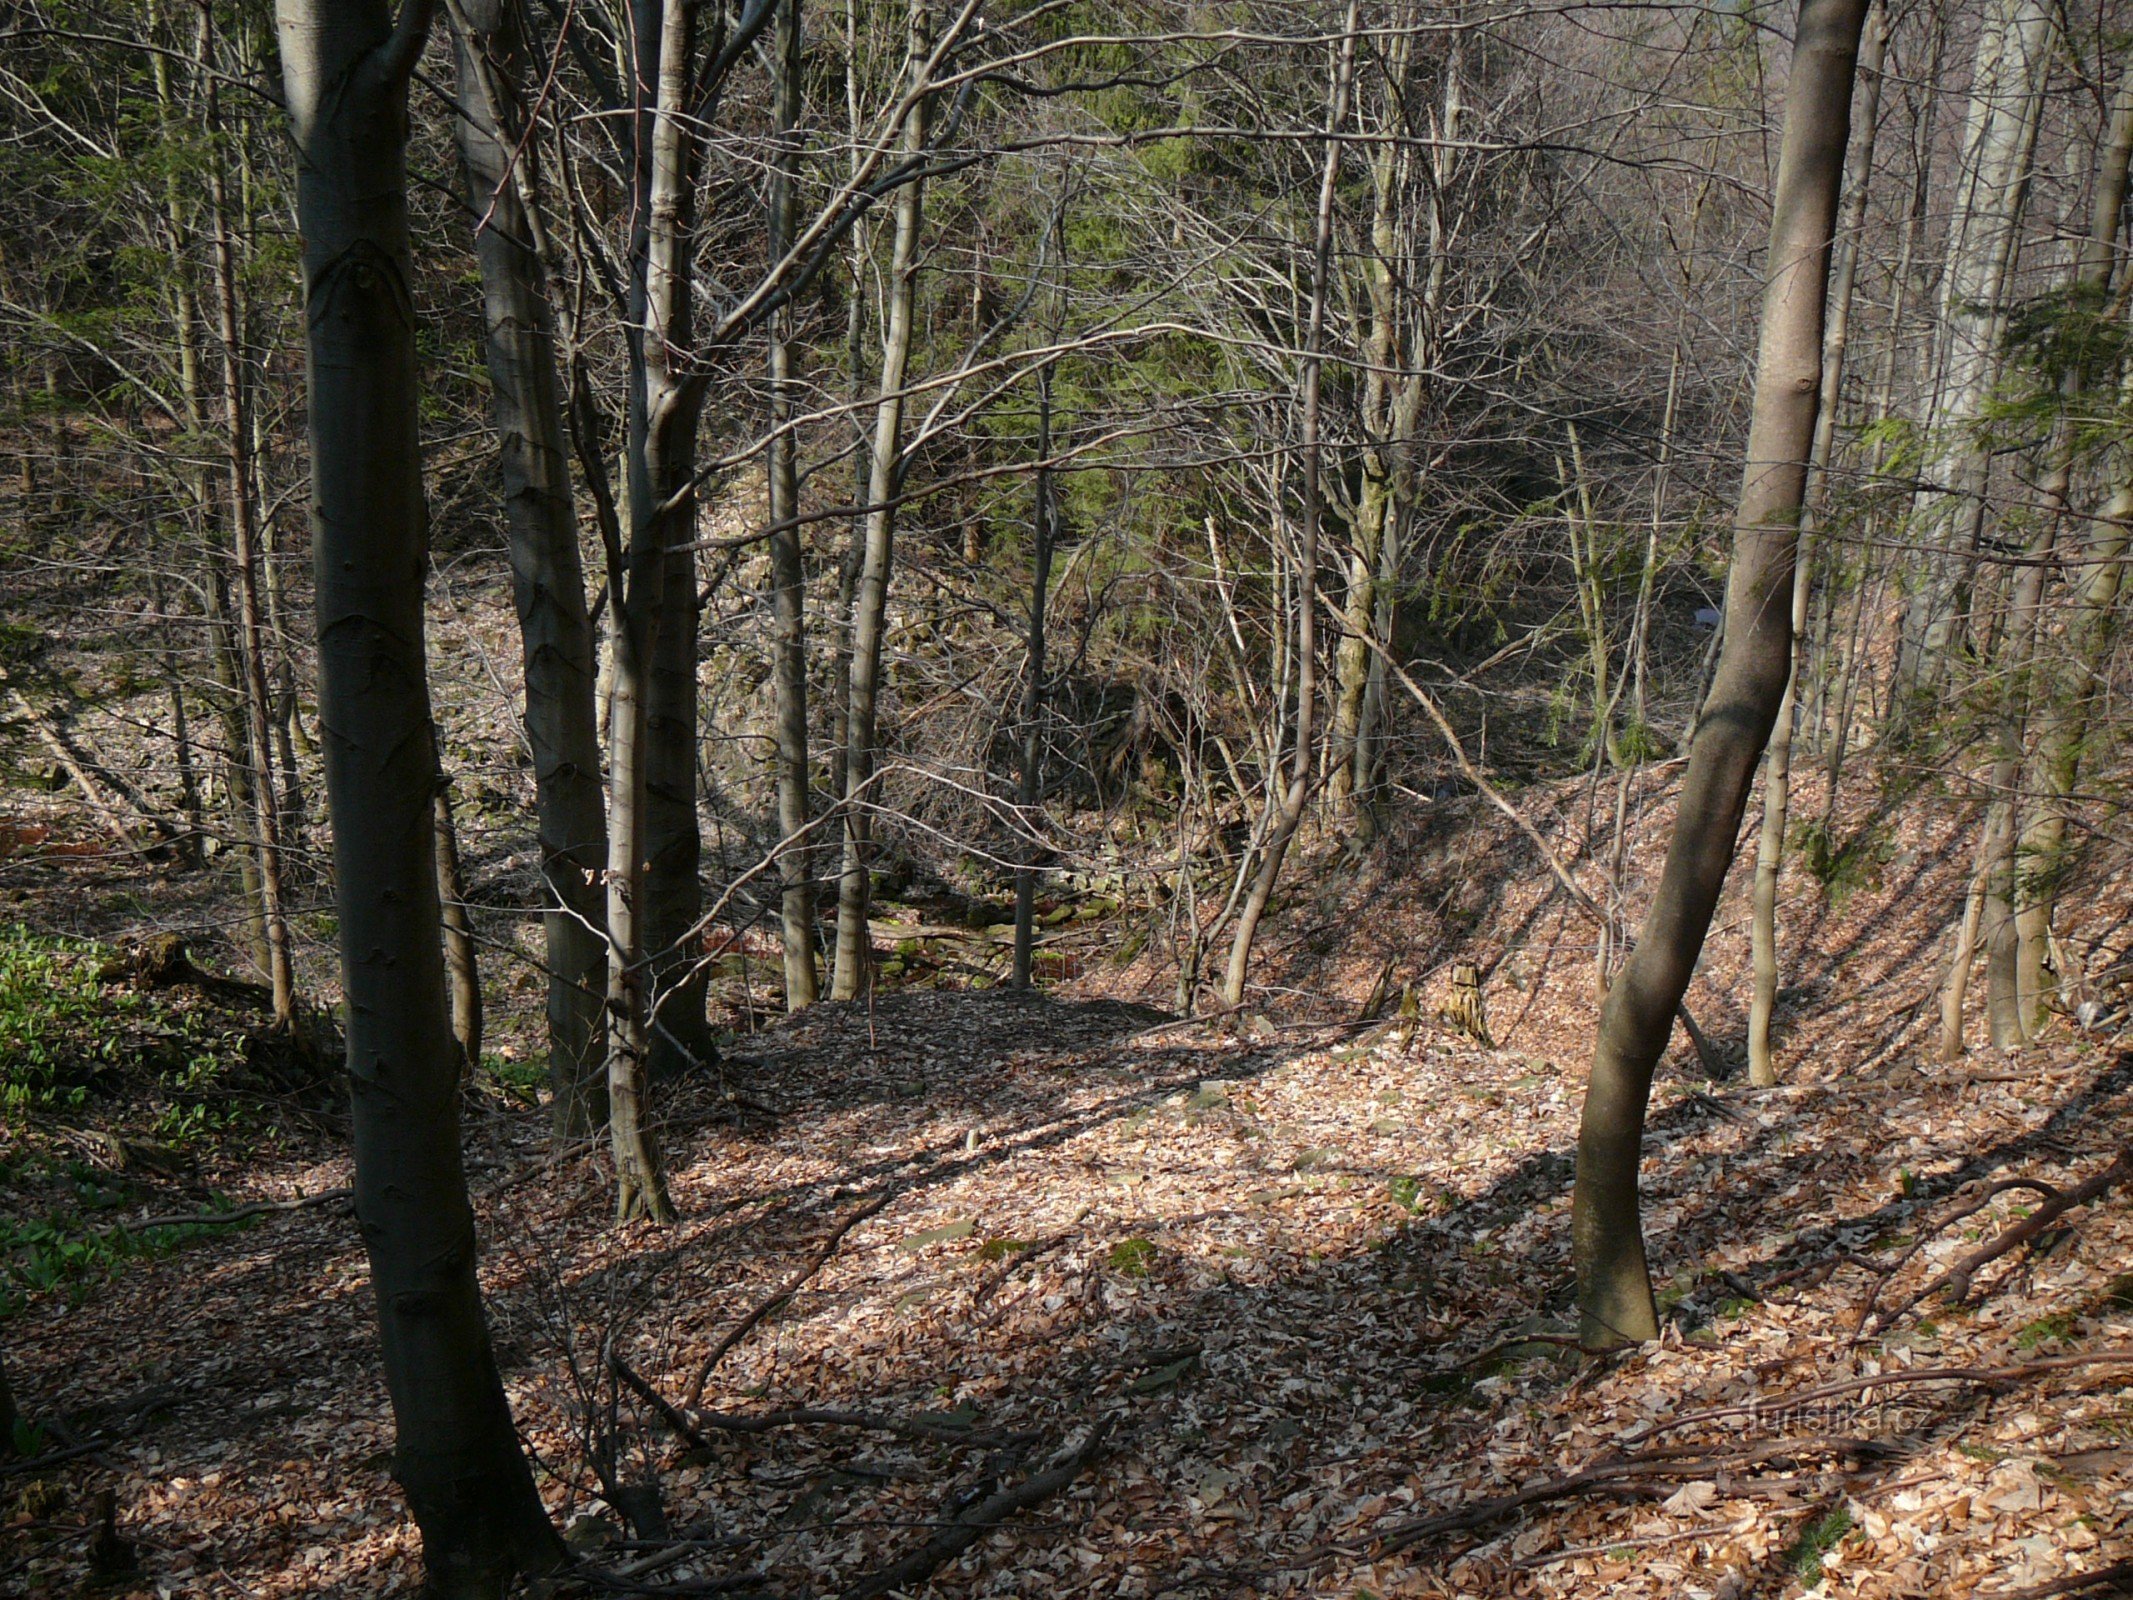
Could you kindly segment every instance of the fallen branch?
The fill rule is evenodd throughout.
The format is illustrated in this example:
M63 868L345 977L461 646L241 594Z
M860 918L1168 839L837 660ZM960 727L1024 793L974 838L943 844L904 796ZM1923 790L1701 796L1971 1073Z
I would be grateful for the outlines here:
M1990 1263L2035 1240L2065 1213L2102 1198L2120 1184L2133 1180L2133 1150L2127 1150L2077 1186L2053 1193L2030 1216L2007 1228L1883 1316L1878 1325L1884 1329L1935 1294L1945 1292L1952 1304L1962 1304L1969 1296L1977 1273Z
M158 1228L233 1224L256 1216L291 1212L337 1201L352 1199L353 1189L342 1187L290 1200L251 1202L229 1210L157 1216L117 1225L106 1233L141 1233Z
M1752 1402L1709 1408L1660 1421L1623 1435L1623 1444L1635 1444L1677 1429L1717 1421L1793 1410L1816 1401L1838 1398L1877 1388L1944 1382L1998 1386L2057 1371L2095 1365L2133 1364L2133 1346L2041 1358L2000 1368L1956 1367L1908 1369L1841 1381Z
M1083 1441L1057 1458L1051 1466L1010 1488L1002 1489L959 1515L914 1551L889 1566L863 1577L844 1590L839 1600L870 1600L920 1583L953 1558L983 1538L1016 1512L1036 1505L1067 1486L1100 1457L1111 1426L1107 1420L1095 1425Z
M878 1413L836 1408L799 1407L764 1413L746 1414L691 1410L683 1420L693 1429L748 1434L761 1434L793 1426L842 1426L912 1438L927 1439L995 1447L1025 1439L1029 1435L983 1432L957 1421L924 1417L901 1418ZM686 1434L693 1442L702 1442L699 1433Z
M143 847L132 830L107 800L80 762L43 715L32 706L20 691L10 687L9 700L15 709L30 725L73 782L90 809L127 851L138 852Z
M691 1419L662 1395L615 1351L609 1350L609 1369L619 1381L642 1399L677 1435L694 1448L708 1450L710 1443L692 1424Z
M706 1383L715 1367L761 1322L778 1309L826 1265L850 1231L885 1208L896 1192L888 1189L836 1226L808 1262L776 1291L742 1318L713 1348L702 1363L687 1393L683 1409L692 1412L698 1409Z
M1889 1442L1849 1437L1813 1437L1771 1441L1739 1449L1705 1452L1666 1448L1624 1457L1433 1516L1396 1525L1367 1550L1374 1556L1389 1555L1431 1538L1484 1526L1531 1505L1595 1495L1618 1495L1634 1498L1664 1498L1681 1479L1703 1479L1738 1468L1785 1464L1809 1455L1866 1457L1891 1453L1898 1448ZM1346 1544L1328 1546L1321 1554L1363 1554L1362 1547ZM1737 1484L1730 1492L1740 1495L1755 1493L1753 1484Z
M1988 1600L2053 1600L2057 1597L2103 1590L2113 1593L2133 1592L2133 1562L2121 1562L2114 1565L2040 1585L1990 1596Z
M1991 1183L1967 1203L1944 1217L1929 1228L1923 1229L1909 1247L1891 1263L1870 1290L1857 1315L1853 1344L1865 1338L1881 1290L1934 1238L1984 1209L2000 1194L2022 1189L2050 1199L2060 1191L2040 1181L2026 1178L2010 1178Z

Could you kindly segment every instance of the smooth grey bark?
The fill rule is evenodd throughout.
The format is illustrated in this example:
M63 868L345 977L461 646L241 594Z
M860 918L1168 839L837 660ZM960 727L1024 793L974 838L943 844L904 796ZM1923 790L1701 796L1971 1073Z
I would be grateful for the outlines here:
M1223 1003L1233 1010L1243 1004L1252 945L1308 800L1314 761L1313 722L1317 696L1316 597L1323 499L1320 437L1324 326L1332 263L1333 209L1342 151L1336 136L1347 119L1357 51L1360 0L1351 0L1343 25L1328 108L1325 145L1314 225L1313 274L1300 387L1300 449L1302 470L1301 543L1295 592L1295 711L1290 772L1251 884L1240 906L1221 989Z
M832 999L858 998L869 980L872 950L868 924L872 851L871 787L875 768L882 651L896 518L894 503L903 468L904 389L914 331L914 306L923 211L923 181L915 177L900 187L896 197L874 435L869 453L864 534L852 606L850 664L846 699L842 847ZM907 53L910 99L903 121L901 152L907 161L921 155L927 144L930 96L922 91L931 31L930 0L910 0Z
M1698 958L1729 867L1754 776L1791 671L1791 593L1798 527L1819 406L1830 256L1848 137L1855 66L1868 0L1802 0L1787 91L1768 257L1758 362L1720 658L1692 747L1659 884L1636 945L1609 992L1600 1017L1579 1142L1571 1231L1583 1343L1602 1348L1656 1337L1658 1323L1639 1216L1638 1168L1651 1079Z
M1053 557L1055 529L1051 479L1053 362L1046 360L1037 375L1038 418L1032 516L1033 558L1025 663L1023 718L1017 797L1021 826L1027 830L1042 793L1042 765L1045 746L1044 721L1047 700L1045 636L1047 602ZM1017 988L1029 988L1033 975L1035 904L1039 864L1033 839L1016 873L1012 983Z
M646 1072L664 1078L715 1063L718 1054L705 1018L707 972L701 956L701 833L697 805L698 611L694 481L702 389L684 368L694 338L693 197L699 142L693 126L699 0L636 0L631 9L640 63L637 165L640 250L633 241L627 492L632 540L627 599L633 614L649 623L638 691L642 707L640 840L643 880L637 911L650 1010ZM653 90L649 117L641 96Z
M679 624L673 546L688 544L694 526L692 474L697 400L674 358L690 344L690 195L695 143L687 131L696 13L695 0L643 0L632 10L636 57L630 90L639 223L633 236L628 437L629 537L623 567L611 573L610 852L607 877L610 1145L616 1168L617 1220L670 1220L673 1212L647 1116L646 1091L665 996L658 987L679 932L660 929L654 914L652 855L677 844L653 819L654 784L664 784L671 811L671 771L653 747L672 726L654 718L656 696L669 717L674 710L672 685L661 697L661 632ZM693 782L693 710L686 744ZM693 619L693 590L684 602Z
M356 1214L369 1259L397 1436L394 1469L421 1529L429 1592L446 1600L499 1600L516 1574L551 1569L562 1557L516 1435L486 1329L476 1273L477 1240L459 1143L459 1057L447 1015L431 817L437 765L427 683L423 599L427 560L406 174L407 86L427 29L428 5L411 0L395 22L381 0L277 0L283 79L298 159L297 214L302 234L321 722L333 840L354 1136Z
M1803 669L1817 522L1812 502L1819 489L1825 493L1849 339L1850 316L1871 175L1887 36L1885 5L1875 0L1868 14L1858 65L1859 91L1853 152L1846 179L1847 197L1834 248L1822 360L1821 405L1814 432L1807 495L1810 503L1803 511L1791 602L1794 658L1765 759L1763 806L1751 906L1752 991L1748 1036L1750 1084L1765 1088L1777 1083L1771 1035L1778 985L1776 911L1789 812L1791 759L1795 714Z
M2083 373L2071 367L2061 379L2062 415L2058 421L2048 473L2040 489L2039 520L2029 562L2016 576L2004 649L1997 751L1989 785L1992 805L2010 813L2004 830L1987 830L2001 846L1987 868L1982 931L1987 951L1987 1011L1994 1044L2010 1049L2039 1033L2045 1022L2054 882L2064 867L2065 798L2072 790L2090 698L2084 694L2069 708L2080 729L2048 711L2042 725L2038 767L2044 797L2025 827L2016 826L2029 710L2039 686L2032 681L2051 556L2068 512L2077 451L2076 415L2083 392ZM2076 317L2102 314L2109 294L2133 157L2133 70L2121 75L2098 166L2087 233L2076 254L2066 309ZM2085 630L2075 642L2076 669L2085 687L2101 664L2101 636ZM2084 624L2093 611L2089 590L2097 577L2092 549L2082 600L2073 615Z
M781 857L781 935L786 1010L796 1013L819 999L816 941L815 849L805 842L811 819L806 662L805 573L794 426L798 390L793 375L792 310L781 306L769 320L770 442L768 462L769 555L774 621L772 655L778 820L785 843ZM801 93L802 0L781 0L773 43L775 151L770 196L770 259L779 260L790 250L795 224Z
M543 925L552 1131L558 1142L583 1138L606 1121L603 1007L607 954L602 931L606 829L595 693L595 640L587 602L569 470L555 316L546 288L536 144L525 136L523 41L509 0L455 0L451 10L460 107L454 120L482 281L485 344L525 690L525 728L534 766L538 841L544 885Z
M2002 367L2009 289L2018 248L2055 24L2045 0L1989 0L1980 30L1955 208L1949 232L1940 306L1941 346L1935 405L1926 426L1928 456L1919 475L1938 488L1927 504L1899 645L1893 725L1901 732L1939 682L1949 651L1959 644L1963 588L1984 521L1990 460L1974 436Z

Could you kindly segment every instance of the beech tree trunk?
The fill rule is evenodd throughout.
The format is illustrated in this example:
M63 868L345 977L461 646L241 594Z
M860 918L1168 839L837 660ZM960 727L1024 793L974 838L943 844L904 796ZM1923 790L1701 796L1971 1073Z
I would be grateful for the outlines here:
M811 817L806 661L805 574L794 427L797 391L793 375L792 312L783 306L771 316L769 331L770 428L768 513L771 525L769 545L774 625L772 652L778 819L785 844L779 861L781 884L781 936L786 1009L794 1013L817 1001L815 851L805 840ZM770 196L770 259L779 261L791 247L795 224L799 121L802 110L800 0L780 0L772 52L776 73L774 114L777 143Z
M298 154L298 212L306 293L314 551L324 757L333 834L354 1136L356 1208L377 1299L384 1367L398 1428L394 1470L421 1528L429 1592L446 1600L499 1600L517 1574L552 1569L563 1557L517 1439L486 1329L476 1274L476 1237L459 1142L459 1053L448 1026L432 827L436 756L427 685L423 600L426 546L406 180L407 86L427 29L428 5L410 0L395 23L380 0L276 0L285 91Z
M1366 441L1359 464L1362 478L1353 513L1340 638L1334 652L1335 681L1330 712L1327 790L1336 814L1361 842L1377 832L1373 724L1379 712L1383 652L1390 647L1391 595L1399 558L1397 534L1402 513L1412 492L1410 458L1425 391L1424 359L1402 332L1417 298L1425 328L1435 326L1435 290L1442 285L1443 188L1446 176L1441 160L1430 184L1430 269L1420 286L1406 283L1401 205L1411 151L1399 141L1387 141L1370 158L1372 205L1370 247L1363 263L1364 369L1361 375L1361 412ZM1387 115L1395 126L1405 113L1413 39L1403 32L1388 43L1382 68ZM1459 138L1462 106L1457 58L1447 65L1439 134L1448 144Z
M715 1062L717 1053L705 1019L707 971L701 962L701 838L697 807L697 607L694 478L702 390L685 368L695 332L692 282L693 206L698 139L693 124L699 0L636 0L633 11L640 60L654 87L654 111L637 117L642 249L632 253L637 314L632 316L628 494L633 539L627 599L638 616L652 609L637 691L642 712L640 845L644 876L636 916L649 987L648 1074L665 1078Z
M261 599L261 558L237 277L223 166L218 153L208 169L217 332L221 349L224 441L237 594L237 660L248 756L247 785L258 872L259 906L265 941L274 1026L285 1031L296 1027L296 996L283 892L285 880L281 839L282 812L275 790L272 760L271 708L265 660L267 633ZM211 73L207 80L205 114L211 127L217 123L217 98Z
M1221 991L1224 1004L1233 1010L1243 1004L1251 949L1308 799L1315 753L1313 727L1317 695L1316 596L1323 494L1320 436L1324 325L1332 264L1333 206L1340 165L1338 134L1346 121L1356 59L1360 0L1352 0L1346 15L1328 108L1327 133L1314 225L1314 266L1301 383L1300 449L1302 460L1301 544L1295 593L1296 693L1291 770L1252 882L1239 910Z
M482 281L486 353L525 687L525 727L534 765L538 845L548 899L543 912L552 1133L558 1141L581 1139L606 1122L606 1094L602 1011L607 953L601 931L606 834L596 703L595 639L587 604L567 456L555 317L545 287L535 143L525 137L523 44L508 0L456 0L452 13L459 96L456 130Z
M2008 291L2017 254L2054 25L2045 0L1990 0L1982 22L1941 294L1942 349L1921 479L1937 486L1914 540L1920 546L1898 649L1895 725L1901 730L1935 686L1962 633L1962 595L1983 524L1990 458L1975 436L2002 365Z
M2082 374L2069 370L2061 386L2069 415L2061 417L2050 469L2043 487L2037 561L2018 577L2013 622L2028 634L2008 642L2021 656L2009 664L2001 746L1992 782L1995 799L2013 801L2022 770L2025 711L2033 700L2042 706L2037 783L2043 794L2020 833L2019 854L2013 846L1987 883L1988 1009L1997 1043L2033 1037L2044 1027L2051 991L2049 953L2056 886L2065 869L2066 798L2074 787L2095 677L2103 662L2108 629L2091 624L2108 615L2115 600L2125 541L2123 488L2084 551L2084 577L2073 616L2074 695L2039 694L2048 685L2031 683L2031 660L2044 617L2043 588L2051 569L2046 561L2067 515L2076 457L2075 413L2082 393ZM2068 308L2078 315L2096 315L2110 292L2133 155L2133 69L2121 75L2092 196L2089 229L2075 264Z
M872 851L871 792L877 745L877 708L896 515L893 500L901 481L904 389L914 331L914 305L923 210L923 183L915 177L897 190L874 436L869 454L863 541L852 609L850 666L846 704L843 839L832 999L858 998L868 982L872 955L868 924ZM912 89L919 88L931 34L930 0L910 0L907 53ZM906 160L921 155L927 144L929 96L914 93L904 119L902 150Z
M692 536L695 392L674 362L690 345L689 208L694 142L684 124L689 112L696 0L641 0L632 13L636 55L631 88L639 222L632 244L634 281L628 433L630 530L625 565L609 577L612 629L610 858L608 867L610 1144L616 1166L617 1220L670 1220L673 1213L647 1115L646 1092L656 1039L665 1025L657 976L670 976L675 931L655 919L651 857L673 846L671 805L654 821L654 785L663 784L670 803L672 769L653 749L675 708L672 685L661 696L662 630L678 625L674 547ZM693 707L687 744L693 779ZM685 607L694 616L693 589Z
M1582 1341L1603 1348L1656 1337L1657 1320L1639 1215L1638 1168L1651 1079L1694 969L1729 867L1753 778L1791 673L1791 594L1798 528L1820 399L1828 275L1866 0L1802 0L1787 93L1768 258L1759 355L1720 659L1691 750L1660 882L1637 943L1603 1004L1581 1127L1572 1225Z
M1806 630L1815 545L1815 514L1803 511L1791 602L1794 660L1766 754L1762 826L1758 846L1751 916L1753 984L1748 1037L1750 1082L1760 1088L1777 1083L1771 1033L1778 986L1776 911L1786 844L1794 722L1806 660ZM1847 351L1851 307L1872 167L1887 30L1885 7L1876 0L1867 20L1858 67L1860 85L1856 135L1847 182L1848 195L1834 248L1821 377L1822 400L1813 437L1808 496L1826 486Z

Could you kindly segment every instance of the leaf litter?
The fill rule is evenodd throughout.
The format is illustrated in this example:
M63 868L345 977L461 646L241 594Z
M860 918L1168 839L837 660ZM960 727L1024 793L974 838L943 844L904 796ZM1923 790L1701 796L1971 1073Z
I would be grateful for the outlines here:
M1172 1024L1130 999L1162 992L1151 954L1047 998L918 989L812 1012L749 1037L722 1084L671 1085L661 1102L679 1226L611 1229L601 1152L549 1153L539 1113L489 1106L470 1113L468 1140L497 1356L549 1503L578 1551L644 1589L734 1578L778 1596L871 1592L948 1528L1052 1470L1060 1485L972 1537L911 1589L946 1595L1688 1596L2052 1596L2124 1592L2133 1545L2133 1214L2112 1188L1978 1269L1962 1302L1914 1296L2127 1149L2133 1058L2063 1026L2019 1059L1933 1064L1918 1022L1963 852L1951 818L1906 819L1889 881L1832 909L1797 891L1786 933L1804 947L1777 1091L1710 1083L1678 1045L1656 1089L1646 1155L1646 1220L1667 1319L1657 1344L1596 1360L1574 1349L1567 1223L1582 1062L1593 1011L1588 934L1538 869L1490 884L1467 918L1429 882L1352 873L1346 904L1299 908L1273 932L1277 982L1316 997L1275 1028ZM390 1418L372 1342L368 1274L343 1206L277 1211L72 1293L38 1293L4 1328L17 1399L56 1428L6 1477L0 1594L81 1593L105 1489L138 1565L99 1594L368 1597L418 1588L415 1541L390 1478ZM1487 962L1495 1049L1429 1019L1358 1022L1353 1006L1389 954L1424 988L1453 947ZM229 1182L231 1201L288 1201L347 1184L346 1160L319 1133L292 1136ZM1691 997L1720 1037L1745 986L1745 928L1735 890ZM655 1481L669 1535L644 1540L606 1490ZM1546 831L1573 865L1598 857L1566 788ZM1357 936L1315 949L1310 916L1342 918Z

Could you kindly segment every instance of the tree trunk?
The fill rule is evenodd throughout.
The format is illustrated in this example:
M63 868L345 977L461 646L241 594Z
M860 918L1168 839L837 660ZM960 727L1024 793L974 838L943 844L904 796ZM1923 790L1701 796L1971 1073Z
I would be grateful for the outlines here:
M552 1133L559 1142L584 1138L606 1122L602 1006L607 953L601 930L606 834L595 694L595 644L585 591L569 472L554 315L545 287L535 145L524 125L522 40L507 0L457 0L452 12L460 105L454 122L475 231L475 251L482 277L486 350L525 689L525 727L535 775L538 844L546 893L543 916Z
M805 575L794 430L798 389L793 376L792 312L780 307L769 325L770 426L768 515L774 630L772 646L778 818L781 835L781 934L786 1010L796 1013L817 1001L815 850L806 840L811 816L806 662ZM790 250L795 224L801 102L802 24L799 0L781 0L772 51L775 68L775 152L770 201L770 258L777 262Z
M459 1056L448 1026L432 827L436 756L427 686L423 604L426 540L405 165L408 81L427 28L428 6L412 0L395 26L381 0L277 0L283 75L298 156L298 209L306 290L315 580L326 776L333 834L354 1135L356 1207L378 1305L384 1368L399 1430L394 1466L421 1529L430 1593L448 1600L496 1600L519 1573L552 1569L563 1556L519 1445L485 1326L476 1273L476 1239L459 1138Z
M1045 618L1054 546L1054 514L1049 463L1052 447L1052 363L1048 360L1038 371L1037 465L1033 501L1033 565L1025 666L1025 684L1017 800L1020 826L1027 831L1042 794L1042 760L1045 747L1044 719L1046 708ZM1037 848L1033 840L1024 844L1025 859L1016 872L1012 983L1018 988L1029 988L1033 975L1035 902L1038 871Z
M1341 159L1338 135L1347 118L1357 52L1360 0L1351 0L1346 14L1328 109L1325 146L1315 218L1313 278L1300 388L1300 444L1302 471L1301 546L1295 585L1296 690L1293 751L1289 776L1252 882L1238 912L1221 993L1226 1007L1242 1006L1252 945L1308 800L1314 760L1313 725L1317 692L1315 619L1322 505L1321 390L1325 317L1332 264L1333 212Z
M902 475L903 392L913 338L923 186L915 177L897 191L874 437L870 452L863 545L852 609L850 674L847 695L843 839L832 999L849 1000L860 995L868 981L872 954L867 920L870 886L872 825L870 811L877 738L877 706L896 513L893 503ZM930 0L910 0L907 56L916 90L930 43ZM914 93L904 119L902 146L906 160L920 156L928 144L929 96Z
M1989 905L1988 1004L1998 1033L2002 1014L2010 1017L2025 1039L2042 1030L2052 989L2049 949L2057 882L2065 871L2066 798L2074 787L2094 682L2103 664L2109 629L2100 625L2115 601L2125 543L2128 494L2122 486L2088 543L2071 637L2075 678L2072 694L2035 696L2025 661L2006 678L2011 699L2002 732L2001 765L2012 755L2017 765L1994 776L1994 792L2011 795L2020 775L2022 705L2034 696L2042 707L2036 779L2043 796L2020 835L2020 883L2012 856L1999 876L2008 904L1997 911ZM2076 261L2070 309L2086 316L2101 312L2109 293L2133 156L2133 70L2122 73L2093 191L2089 232ZM2055 534L2067 513L2077 450L2072 415L2060 418L2052 465L2041 494L2044 529ZM2016 612L2042 625L2042 586L2051 568L2042 560L2021 574ZM2069 413L2077 408L2082 388L2079 370L2069 370L2062 388ZM2019 648L2034 651L2034 629Z
M1750 1082L1760 1088L1777 1083L1770 1031L1778 988L1776 913L1789 810L1791 749L1802 672L1816 529L1814 511L1803 513L1791 601L1794 660L1766 756L1762 822L1755 873L1751 919L1753 983L1748 1039ZM1808 495L1826 489L1848 343L1850 313L1871 175L1887 32L1885 8L1876 0L1868 16L1858 66L1860 87L1855 145L1847 179L1848 197L1834 249L1821 378L1822 400L1813 438Z
M693 339L692 255L697 138L692 125L698 0L636 0L633 10L643 71L654 74L656 108L650 118L636 117L643 250L633 252L633 291L642 315L632 317L629 442L629 494L633 542L628 597L632 609L654 608L640 682L643 882L637 915L648 984L648 1075L665 1078L715 1063L718 1054L705 1019L707 972L701 960L701 835L698 815L696 517L694 486L701 387L694 374L682 370Z
M673 1212L647 1116L646 1090L655 1041L664 1025L657 977L672 974L670 947L680 932L655 921L651 856L662 849L684 854L672 830L671 766L653 748L675 709L673 687L660 693L662 629L679 624L673 547L693 537L694 390L673 362L689 345L691 301L688 282L694 141L686 127L694 50L695 0L641 0L632 13L637 61L631 88L639 222L633 240L629 455L630 532L625 567L611 574L612 648L610 856L608 870L610 1143L616 1167L617 1220L671 1220ZM661 818L654 820L654 784L668 783ZM693 780L693 708L686 742ZM684 600L693 619L694 589Z
M1583 1342L1599 1348L1656 1337L1657 1319L1639 1218L1637 1174L1651 1079L1698 958L1729 866L1754 774L1791 671L1791 584L1797 532L1819 403L1829 262L1849 128L1854 69L1868 0L1801 0L1775 191L1759 354L1722 652L1691 751L1659 885L1637 944L1604 1002L1581 1126L1572 1228Z
M1372 216L1370 246L1364 265L1363 308L1367 313L1361 407L1366 442L1361 453L1362 483L1354 511L1329 729L1328 797L1355 840L1363 843L1376 834L1374 722L1382 706L1383 654L1391 646L1392 596L1399 560L1397 530L1411 492L1409 459L1425 392L1421 355L1402 334L1415 299L1425 325L1434 325L1442 276L1441 165L1431 185L1430 271L1421 285L1408 285L1400 205L1410 151L1392 140L1371 157ZM1404 32L1389 42L1382 70L1388 125L1399 126L1408 92L1413 39ZM1461 136L1462 101L1457 56L1447 64L1439 137L1449 145Z
M274 1028L287 1031L297 1025L295 987L288 925L283 904L282 815L272 768L272 709L265 659L267 638L261 596L261 564L236 269L220 153L208 165L215 295L222 360L224 446L233 534L238 607L237 620L240 691L250 763L247 777L255 836L261 914L268 958L267 966ZM209 127L217 126L217 99L212 75L207 76L205 113Z
M465 1073L472 1074L480 1067L484 1020L478 961L462 871L448 778L440 775L436 790L433 822L444 948L449 986L452 1033L460 1048Z
M1990 459L1975 436L2001 366L2007 303L2042 106L2041 85L2050 54L2053 22L2045 0L1990 0L1981 28L1941 298L1942 353L1921 478L1937 488L1915 541L1921 547L1899 644L1893 724L1902 731L1940 681L1948 653L1961 642L1962 591L1982 527Z

